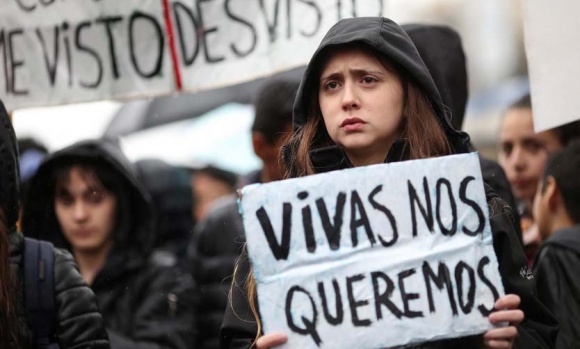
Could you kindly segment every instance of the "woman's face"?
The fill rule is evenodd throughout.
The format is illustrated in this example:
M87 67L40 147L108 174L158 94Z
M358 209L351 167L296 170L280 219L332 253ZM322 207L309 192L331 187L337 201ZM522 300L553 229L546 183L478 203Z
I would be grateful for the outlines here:
M112 244L113 238L112 234L116 221L117 200L115 196L101 185L95 177L94 173L85 171L75 166L70 169L68 181L60 185L55 195L54 203L56 215L66 239L76 251L93 253L104 251Z
M393 142L399 137L404 103L404 95L401 81L395 73L387 69L371 52L358 48L349 48L331 53L322 68L319 84L319 104L327 131L333 141L344 149L350 160L355 166L383 163Z
M527 108L509 109L505 114L499 137L500 147L498 159L507 176L514 194L517 198L526 202L530 207L536 191L539 180L543 173L545 164L550 153L562 147L554 131L547 131L535 133L533 127L532 111Z

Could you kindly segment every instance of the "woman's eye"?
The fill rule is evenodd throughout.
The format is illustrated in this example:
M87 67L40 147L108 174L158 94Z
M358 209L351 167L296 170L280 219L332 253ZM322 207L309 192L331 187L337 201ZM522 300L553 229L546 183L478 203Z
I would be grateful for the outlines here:
M376 81L373 77L364 77L363 80L363 82L368 84L372 83Z
M57 195L57 199L58 203L64 206L68 206L72 204L73 203L73 199L69 196L65 195Z
M98 203L102 201L104 197L104 195L102 192L98 191L91 191L87 196L87 201L91 203Z
M339 84L335 81L330 81L325 84L325 89L330 90L332 90L338 88Z

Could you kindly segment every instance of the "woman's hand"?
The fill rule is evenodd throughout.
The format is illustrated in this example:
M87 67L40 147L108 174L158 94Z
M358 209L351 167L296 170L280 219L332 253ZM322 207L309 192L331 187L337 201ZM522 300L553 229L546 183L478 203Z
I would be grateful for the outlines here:
M523 310L517 309L520 303L520 297L514 294L509 294L499 298L496 302L494 306L496 310L489 315L489 321L493 324L497 324L503 322L508 322L510 326L506 327L497 328L487 331L484 335L484 340L485 348L510 349L512 348L514 341L518 334L516 326L522 322L524 318Z
M280 345L286 343L287 339L288 339L287 335L286 335L282 333L272 333L260 337L256 342L256 348L259 349L266 349ZM519 297L518 300L519 302Z

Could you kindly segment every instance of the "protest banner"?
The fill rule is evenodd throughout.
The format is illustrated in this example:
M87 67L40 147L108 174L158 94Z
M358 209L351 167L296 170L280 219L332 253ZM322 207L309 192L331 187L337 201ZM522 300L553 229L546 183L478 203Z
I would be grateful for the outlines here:
M551 1L533 0L521 1L523 9L525 44L533 106L534 131L541 132L580 119L580 99L578 93L580 86L580 44L577 37L580 32L580 22L577 17L580 10L580 2L573 0L555 0Z
M5 0L0 3L0 96L9 110L26 107L54 105L108 99L124 99L139 96L150 96L180 91L196 91L239 83L305 64L329 27L341 18L357 16L380 16L385 14L384 0L119 0Z
M290 336L285 348L380 348L483 333L492 327L487 318L495 302L504 292L493 247L486 200L477 153L355 168L265 184L246 187L242 190L240 201L249 254L256 283L260 313L264 333L282 332Z
M166 32L162 6L160 0L79 0L73 1L3 0L0 5L0 96L10 110L22 107L41 106L126 97L148 94L170 93L174 85L171 62L167 45Z

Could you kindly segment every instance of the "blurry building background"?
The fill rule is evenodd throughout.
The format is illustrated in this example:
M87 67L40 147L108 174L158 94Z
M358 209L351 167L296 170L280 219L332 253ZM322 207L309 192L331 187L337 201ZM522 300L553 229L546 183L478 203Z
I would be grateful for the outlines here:
M251 148L250 127L253 116L252 101L263 80L217 90L201 92L193 95L184 94L130 101L106 101L54 107L16 110L13 114L14 126L18 137L35 137L52 152L84 138L118 137L131 160L156 157L173 164L190 166L216 165L241 174L260 166ZM468 64L470 98L463 127L472 137L474 145L487 157L495 158L499 116L507 105L529 90L523 38L523 28L520 0L490 0L480 1L458 0L388 0L389 17L402 24L415 22L445 24L450 26L461 34ZM283 74L287 76L300 77L300 68Z

